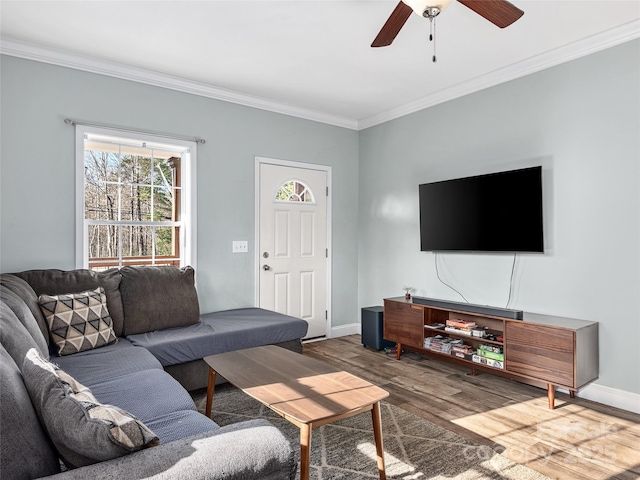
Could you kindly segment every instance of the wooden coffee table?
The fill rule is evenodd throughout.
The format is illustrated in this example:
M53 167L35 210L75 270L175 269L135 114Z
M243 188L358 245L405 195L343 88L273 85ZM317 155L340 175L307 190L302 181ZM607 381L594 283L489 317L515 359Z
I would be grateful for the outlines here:
M375 440L379 477L386 480L380 407L379 401L388 396L388 392L364 380L312 358L275 346L263 346L205 357L205 362L210 366L207 394L206 415L210 417L216 374L220 374L231 383L281 416L300 428L300 480L309 479L311 434L315 428L368 411L372 412L373 431Z

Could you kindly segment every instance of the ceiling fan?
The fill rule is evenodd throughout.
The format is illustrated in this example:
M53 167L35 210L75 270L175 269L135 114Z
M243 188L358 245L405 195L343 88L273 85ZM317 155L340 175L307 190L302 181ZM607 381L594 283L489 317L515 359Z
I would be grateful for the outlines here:
M381 47L390 45L396 37L408 19L412 12L429 19L431 27L430 40L435 41L435 18L454 0L402 0L398 4L372 43L370 47ZM506 0L457 0L461 3L500 28L504 28L512 24L522 16L524 12ZM436 62L434 42L434 50L433 61Z

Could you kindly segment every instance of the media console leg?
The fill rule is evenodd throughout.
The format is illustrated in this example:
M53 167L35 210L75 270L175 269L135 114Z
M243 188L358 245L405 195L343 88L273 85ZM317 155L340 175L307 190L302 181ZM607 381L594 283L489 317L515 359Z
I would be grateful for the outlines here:
M548 387L548 395L549 409L554 409L555 399L555 386L549 382Z
M396 345L396 360L400 360L401 356L401 345L402 344L398 343Z
M575 392L574 390L570 390L570 398L575 398Z

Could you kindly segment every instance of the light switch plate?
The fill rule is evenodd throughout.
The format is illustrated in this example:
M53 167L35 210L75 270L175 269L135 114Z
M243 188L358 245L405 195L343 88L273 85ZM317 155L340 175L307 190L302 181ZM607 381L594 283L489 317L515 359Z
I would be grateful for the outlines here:
M247 253L248 251L248 241L233 241L232 244L232 252L235 253Z

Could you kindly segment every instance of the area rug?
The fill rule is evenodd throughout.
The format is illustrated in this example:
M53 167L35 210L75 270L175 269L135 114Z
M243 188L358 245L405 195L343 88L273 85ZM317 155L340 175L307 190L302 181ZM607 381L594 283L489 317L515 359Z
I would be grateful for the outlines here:
M486 446L480 446L461 436L425 420L386 402L381 402L381 406L387 479L420 480L434 479L443 480L509 479L518 480L549 480L546 476L526 467L514 463ZM370 414L366 413L315 429L312 434L311 457L311 480L365 480L378 478L375 456L375 448ZM290 441L299 462L299 429L238 389L228 384L216 386L212 408L212 419L221 426L256 418L266 418L279 428ZM206 392L201 391L194 394L194 400L200 412L205 413Z

